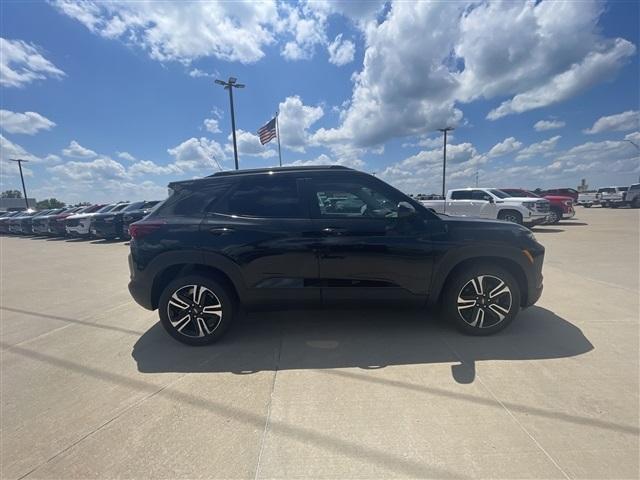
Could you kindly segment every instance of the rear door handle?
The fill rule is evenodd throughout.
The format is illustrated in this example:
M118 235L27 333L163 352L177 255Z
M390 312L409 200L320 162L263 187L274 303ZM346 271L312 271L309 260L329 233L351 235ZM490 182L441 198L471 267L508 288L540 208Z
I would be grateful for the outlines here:
M229 227L216 227L209 229L209 232L214 235L220 236L221 235L226 235L231 233L235 230L234 229Z
M347 230L342 228L328 227L322 229L322 233L325 235L331 235L333 236L340 235L344 234Z

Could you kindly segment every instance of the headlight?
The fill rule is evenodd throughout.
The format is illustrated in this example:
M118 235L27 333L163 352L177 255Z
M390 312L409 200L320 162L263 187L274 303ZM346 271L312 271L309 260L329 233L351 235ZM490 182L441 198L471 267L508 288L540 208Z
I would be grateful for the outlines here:
M564 205L570 207L571 207L573 202L570 200L568 200L564 202Z
M531 210L534 210L535 208L536 202L534 201L532 202L523 202L523 205L527 208Z

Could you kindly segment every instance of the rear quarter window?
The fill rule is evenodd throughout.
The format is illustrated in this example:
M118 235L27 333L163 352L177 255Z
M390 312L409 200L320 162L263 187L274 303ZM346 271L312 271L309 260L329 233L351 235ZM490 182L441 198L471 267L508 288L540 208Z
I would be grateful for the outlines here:
M183 188L176 191L163 202L156 206L149 216L155 217L186 216L198 216L203 215L215 205L229 188L230 184L220 184L218 185L211 185L198 188Z

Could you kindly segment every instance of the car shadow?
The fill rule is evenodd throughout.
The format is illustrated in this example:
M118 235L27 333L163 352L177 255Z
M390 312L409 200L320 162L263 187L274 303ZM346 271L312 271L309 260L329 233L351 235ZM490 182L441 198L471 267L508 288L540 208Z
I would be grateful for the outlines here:
M103 245L108 244L110 244L121 243L125 241L121 239L92 239L91 244Z
M476 362L490 360L538 360L571 357L591 351L594 347L579 328L548 310L537 306L523 311L507 329L492 336L476 337L463 335L446 323L437 319L437 314L418 310L352 310L336 309L270 312L253 312L239 322L216 344L204 347L191 347L177 342L157 323L141 336L134 346L132 355L141 373L171 372L196 373L230 372L237 374L250 374L262 371L306 369L336 369L345 368L378 369L396 365L452 363L452 377L461 384L474 382Z
M580 222L569 220L563 220L561 224L563 226L588 226L589 224L585 222Z
M564 229L554 228L536 227L532 229L532 232L536 233L557 233L564 232Z

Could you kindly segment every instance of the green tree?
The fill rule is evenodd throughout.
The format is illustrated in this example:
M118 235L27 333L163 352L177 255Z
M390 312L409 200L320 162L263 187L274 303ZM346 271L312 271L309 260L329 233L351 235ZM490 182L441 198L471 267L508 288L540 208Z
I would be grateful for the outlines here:
M7 190L3 192L2 191L1 196L3 198L22 198L22 193L18 190Z
M61 208L65 206L66 205L65 203L60 201L55 198L50 198L48 199L42 200L36 203L36 208L39 209L50 209Z

